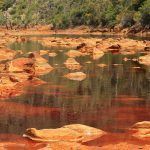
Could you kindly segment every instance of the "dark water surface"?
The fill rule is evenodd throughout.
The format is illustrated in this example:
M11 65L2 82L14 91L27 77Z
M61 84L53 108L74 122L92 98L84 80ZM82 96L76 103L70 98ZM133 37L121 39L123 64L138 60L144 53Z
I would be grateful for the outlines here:
M43 80L47 82L47 84L33 88L29 87L26 90L26 94L0 102L0 133L13 133L21 135L23 134L26 128L34 127L39 129L46 128L56 128L67 124L78 123L95 127L106 131L118 133L124 132L135 123L140 121L149 120L150 122L150 68L141 65L136 62L130 61L125 62L123 59L126 57L131 58L138 58L140 54L126 56L119 54L106 54L97 61L93 61L89 56L76 58L83 66L81 71L87 74L87 78L82 81L73 81L62 77L66 74L70 72L63 64L67 57L64 53L69 51L65 49L60 52L58 48L50 50L59 54L53 58L48 56L44 56L55 69L48 74L40 77ZM36 42L27 42L25 43L15 43L9 47L16 50L22 49L25 52L43 49L49 49ZM109 65L105 68L101 68L96 65L101 63ZM84 62L91 61L91 65ZM140 69L132 67L141 67ZM120 65L113 65L118 64Z

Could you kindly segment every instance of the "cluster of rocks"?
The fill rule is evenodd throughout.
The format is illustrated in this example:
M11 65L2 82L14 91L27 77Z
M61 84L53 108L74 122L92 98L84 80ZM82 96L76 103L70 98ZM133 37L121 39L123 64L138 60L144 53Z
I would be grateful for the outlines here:
M85 54L85 53L90 54L88 53L92 54L94 49L98 49L99 51L117 53L128 54L132 54L138 52L149 52L150 48L150 42L148 41L142 41L125 38L109 38L105 39L93 38L61 38L55 37L57 38L51 37L45 37L47 38L42 38L38 39L42 44L46 46L55 47L57 46L71 48L69 47L75 48L81 52ZM33 40L35 39L33 38L32 38Z
M63 38L45 37L47 38L43 38L39 39L39 42L46 46L59 47L64 47L69 48L71 47L77 50L72 50L66 53L66 55L72 58L79 57L79 56L92 55L90 56L94 59L92 60L96 60L102 57L105 53L109 52L110 53L119 53L126 56L127 55L138 53L142 53L146 55L141 57L135 61L140 61L138 62L145 65L149 65L149 61L150 43L149 41L142 41L125 38L109 38L105 39L93 38ZM66 65L68 64L70 69L71 69L71 65L73 66L72 69L73 70L80 68L79 64L72 59L72 63L71 60L68 61L64 64Z
M6 48L4 49L5 48L1 49L0 50L0 88L0 98L2 99L9 98L15 96L17 96L23 93L23 88L24 90L25 85L27 85L31 82L35 82L35 86L37 83L37 79L38 81L38 85L39 83L43 84L45 82L38 79L39 74L40 75L42 75L47 73L54 69L48 64L46 59L42 58L38 52L32 53L27 54L27 57L24 57L19 54L21 53L13 50L10 50Z

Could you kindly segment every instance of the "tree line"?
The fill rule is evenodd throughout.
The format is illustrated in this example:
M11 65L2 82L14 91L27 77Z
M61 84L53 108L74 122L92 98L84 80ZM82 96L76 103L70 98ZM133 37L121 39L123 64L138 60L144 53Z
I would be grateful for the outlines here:
M84 25L95 27L106 27L110 28L120 24L123 28L132 26L136 24L140 24L143 27L147 26L149 29L150 25L150 0L0 0L0 25L4 25L8 28L18 27L23 28L31 27L37 25L47 25L51 24L56 28L64 28L73 27L77 26Z

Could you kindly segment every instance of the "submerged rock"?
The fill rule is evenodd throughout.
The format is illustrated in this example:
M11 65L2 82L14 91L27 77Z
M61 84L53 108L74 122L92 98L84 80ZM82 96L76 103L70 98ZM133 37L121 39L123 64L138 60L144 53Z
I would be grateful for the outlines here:
M82 72L76 72L74 73L68 73L68 74L63 77L65 77L71 80L81 81L85 79L86 78L86 74Z
M64 63L66 67L67 68L71 70L80 70L81 68L80 62L79 64L74 58L68 58Z
M27 129L24 135L24 137L26 137L32 140L37 141L46 142L44 141L51 142L61 141L70 142L81 142L79 143L86 142L91 140L95 140L93 139L98 138L106 134L106 132L102 131L102 130L91 127L85 125L79 124L74 124L70 125L67 125L60 128L52 129L48 129L38 130L34 128Z
M130 130L131 132L132 130L132 136L133 136L139 139L146 140L150 141L150 121L143 121L141 122L137 122L139 123L134 124Z

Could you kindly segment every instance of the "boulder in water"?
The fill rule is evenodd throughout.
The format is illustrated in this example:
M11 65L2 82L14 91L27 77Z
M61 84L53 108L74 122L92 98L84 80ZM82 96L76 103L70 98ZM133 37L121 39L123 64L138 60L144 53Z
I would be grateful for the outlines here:
M86 142L94 139L97 138L101 137L107 133L103 131L99 129L98 129L88 126L80 124L72 124L70 125L66 125L60 128L52 129L48 129L38 130L34 128L27 129L24 135L24 137L26 137L30 139L35 141L48 142L64 141L65 142Z
M71 70L80 70L81 69L81 65L73 58L68 58L64 63L66 67L67 68Z
M72 73L69 73L64 76L65 77L71 80L81 81L85 79L86 78L86 74L82 72L76 72Z
M141 121L143 122L139 122L135 124L134 124L130 130L131 132L132 130L132 136L133 136L137 138L142 140L146 140L150 141L150 121Z

